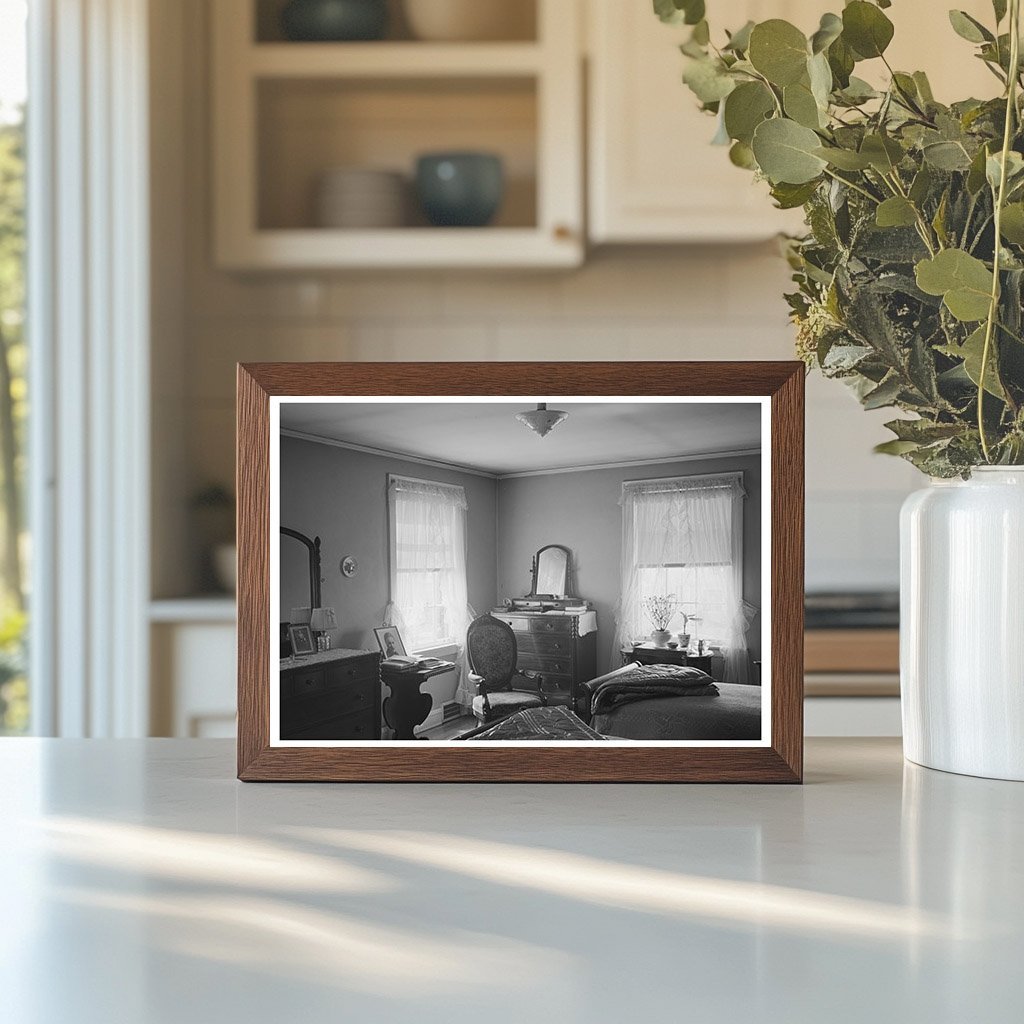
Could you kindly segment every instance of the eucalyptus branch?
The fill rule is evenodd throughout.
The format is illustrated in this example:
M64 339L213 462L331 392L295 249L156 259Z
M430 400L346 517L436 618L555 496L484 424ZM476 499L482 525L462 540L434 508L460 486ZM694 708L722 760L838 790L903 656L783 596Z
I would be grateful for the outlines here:
M1001 263L1002 217L1006 197L1009 156L1013 138L1013 128L1017 113L1016 106L1020 56L1019 20L1020 12L1020 0L1010 0L1009 17L1010 53L1008 81L1006 95L1006 109L998 190L995 197L993 269L989 311L986 323L978 387L978 426L982 449L986 462L992 463L992 455L984 419L985 386L992 349L993 336L998 317Z

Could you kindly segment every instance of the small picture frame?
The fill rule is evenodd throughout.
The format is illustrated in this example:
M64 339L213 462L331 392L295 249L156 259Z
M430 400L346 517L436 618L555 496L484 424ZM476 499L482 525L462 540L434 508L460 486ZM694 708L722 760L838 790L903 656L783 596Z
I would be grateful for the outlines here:
M406 657L407 653L398 628L394 626L375 627L374 633L383 657L388 658L398 656Z
M311 628L309 624L293 624L288 627L288 633L293 655L300 657L316 653L316 643Z

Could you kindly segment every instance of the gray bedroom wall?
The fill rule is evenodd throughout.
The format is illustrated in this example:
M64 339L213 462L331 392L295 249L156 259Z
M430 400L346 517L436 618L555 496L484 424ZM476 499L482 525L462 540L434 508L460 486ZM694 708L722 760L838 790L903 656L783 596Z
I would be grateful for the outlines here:
M497 600L529 593L531 558L540 547L552 543L563 544L573 551L578 595L594 602L598 616L598 670L602 673L619 665L618 652L613 652L615 609L620 587L621 513L620 501L622 482L629 480L743 471L746 494L744 514L744 600L761 607L761 549L760 526L761 470L759 456L669 463L630 469L596 470L498 480L498 543ZM750 637L755 659L760 657L759 618Z
M281 525L322 539L323 602L337 611L339 627L331 641L338 647L378 650L372 628L380 625L388 598L388 546L386 500L387 474L392 473L464 486L468 503L468 592L471 605L479 611L490 610L496 598L496 539L495 480L486 477L425 466L396 458L368 454L295 438L281 437ZM288 589L296 574L283 563L301 557L303 548L286 537L282 542L282 614L287 616L291 599ZM452 676L441 676L424 686L440 701L455 695ZM340 573L340 560L350 554L360 563L357 576L348 580Z

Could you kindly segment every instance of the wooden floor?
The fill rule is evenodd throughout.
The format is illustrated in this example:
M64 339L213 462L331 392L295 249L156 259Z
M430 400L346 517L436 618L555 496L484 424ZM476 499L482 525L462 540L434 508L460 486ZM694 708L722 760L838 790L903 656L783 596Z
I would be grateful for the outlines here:
M431 729L418 734L428 740L448 740L470 731L480 725L472 715L467 715L451 720Z

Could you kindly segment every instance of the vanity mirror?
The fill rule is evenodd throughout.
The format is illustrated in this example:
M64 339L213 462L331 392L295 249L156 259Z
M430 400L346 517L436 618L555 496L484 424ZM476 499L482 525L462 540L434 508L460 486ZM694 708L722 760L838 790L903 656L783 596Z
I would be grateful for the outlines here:
M321 607L321 570L320 537L311 538L300 532L281 526L280 571L281 586L280 607L284 615L286 609L304 607L307 602L310 609ZM300 550L295 542L302 545L305 550Z
M531 598L560 598L570 595L571 563L571 554L568 548L560 545L547 545L539 550L533 559Z

